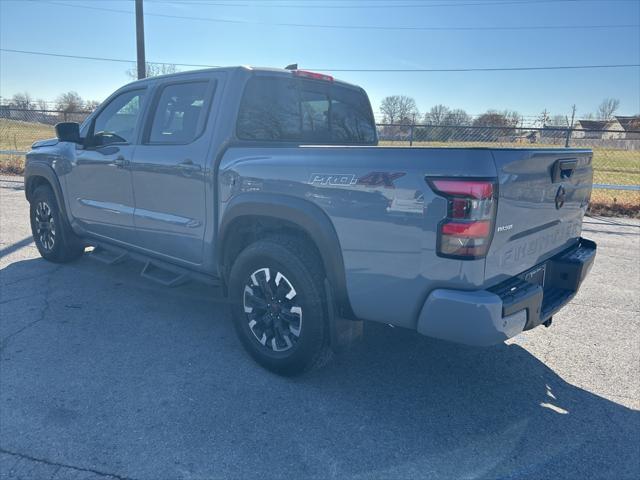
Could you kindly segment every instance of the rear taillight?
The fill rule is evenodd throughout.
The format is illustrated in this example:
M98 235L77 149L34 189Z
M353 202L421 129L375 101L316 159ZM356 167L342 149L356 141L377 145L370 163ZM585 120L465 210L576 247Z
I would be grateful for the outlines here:
M448 203L447 216L439 225L438 240L438 254L442 256L469 259L484 257L488 251L491 240L497 200L495 182L488 180L431 179L427 180L436 193L446 198Z

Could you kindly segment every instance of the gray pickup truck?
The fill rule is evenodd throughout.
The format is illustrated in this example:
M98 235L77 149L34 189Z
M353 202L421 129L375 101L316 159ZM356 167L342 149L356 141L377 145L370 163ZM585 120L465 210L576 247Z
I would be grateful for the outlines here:
M306 71L236 67L180 73L133 82L112 94L83 124L65 123L56 125L57 138L36 142L27 156L25 183L34 239L41 256L55 262L71 261L93 246L91 255L111 264L130 257L144 262L142 276L171 286L193 278L219 284L229 299L235 326L244 347L262 366L282 374L296 374L321 363L339 340L341 325L368 320L416 330L424 335L472 345L492 345L541 324L549 325L553 315L575 295L595 259L596 244L581 237L581 227L592 189L592 153L588 150L560 149L413 148L379 147L370 103L363 89L324 75Z

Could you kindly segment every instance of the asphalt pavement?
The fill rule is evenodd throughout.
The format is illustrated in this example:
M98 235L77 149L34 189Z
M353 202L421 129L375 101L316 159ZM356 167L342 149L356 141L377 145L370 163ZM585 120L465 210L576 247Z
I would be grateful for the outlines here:
M214 288L192 283L175 288L164 288L139 277L140 265L132 262L109 267L86 257L65 266L42 261L30 237L27 203L19 180L3 178L0 187L0 479L103 479L438 478L447 479L576 478L640 479L640 222L632 220L586 218L583 233L600 244L595 266L575 300L557 315L551 328L537 328L499 346L483 349L462 347L424 338L411 331L366 323L363 338L322 370L294 379L281 378L263 370L246 355L235 336L224 300Z

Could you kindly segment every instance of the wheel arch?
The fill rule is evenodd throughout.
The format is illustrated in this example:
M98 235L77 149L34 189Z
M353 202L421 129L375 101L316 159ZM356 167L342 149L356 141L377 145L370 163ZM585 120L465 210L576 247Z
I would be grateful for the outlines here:
M327 294L333 301L340 317L355 319L347 294L345 270L339 240L333 224L325 212L309 201L285 195L258 193L238 195L229 203L221 220L217 241L217 261L219 270L226 282L227 275L232 263L243 248L259 238L272 233L287 233L300 236L314 247L321 261L331 291Z
M63 218L68 221L67 213L61 186L58 178L54 170L50 165L39 162L31 162L26 165L24 176L25 180L25 195L27 200L30 201L35 189L43 185L47 185L53 190L59 209L63 215Z

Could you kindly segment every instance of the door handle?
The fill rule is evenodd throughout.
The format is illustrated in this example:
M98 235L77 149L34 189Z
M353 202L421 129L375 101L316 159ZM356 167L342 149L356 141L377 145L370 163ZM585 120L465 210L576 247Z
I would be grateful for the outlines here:
M129 165L129 161L122 156L120 154L114 161L114 165L118 168L124 168L128 166Z
M201 170L201 166L199 164L195 164L191 159L186 159L184 160L178 164L178 168L182 170L191 171L197 171Z
M572 175L577 165L577 159L567 159L565 160L558 160L554 163L552 171L552 180L554 184L563 180L569 179Z

